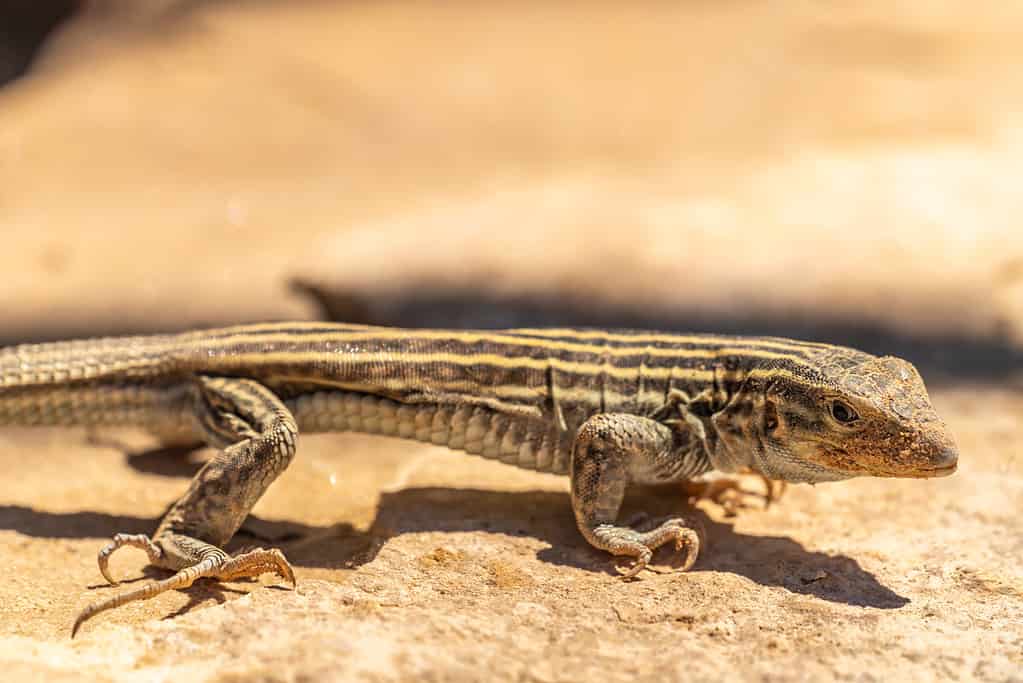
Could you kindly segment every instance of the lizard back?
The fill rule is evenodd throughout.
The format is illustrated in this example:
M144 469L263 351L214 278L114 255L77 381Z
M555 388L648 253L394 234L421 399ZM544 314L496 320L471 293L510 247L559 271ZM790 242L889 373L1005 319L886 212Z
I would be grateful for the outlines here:
M304 432L351 430L420 439L543 471L564 472L568 465L568 447L578 427L595 414L613 411L653 417L663 410L673 392L708 397L702 409L709 414L724 406L750 376L788 376L802 381L813 376L816 356L836 347L781 339L573 329L454 330L404 329L315 322L246 325L178 334L25 345L0 350L0 424L45 425L137 425L165 434L192 430L188 377L197 375L250 378L262 382L286 402Z

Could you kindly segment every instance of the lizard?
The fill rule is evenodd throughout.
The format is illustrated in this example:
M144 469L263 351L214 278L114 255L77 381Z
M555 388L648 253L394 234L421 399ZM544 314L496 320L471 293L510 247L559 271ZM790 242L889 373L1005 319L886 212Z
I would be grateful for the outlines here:
M259 548L231 557L223 549L263 493L293 459L299 433L351 431L420 440L534 470L567 475L575 524L591 546L632 561L618 570L627 578L637 577L659 546L672 543L688 570L700 550L699 534L684 517L665 518L645 532L617 522L627 484L685 483L708 473L752 472L774 481L816 483L862 476L937 478L956 471L957 445L932 406L920 373L906 360L823 343L776 338L586 329L435 330L314 322L252 324L171 334L15 345L0 350L0 426L136 426L160 435L189 435L219 450L197 473L183 496L170 508L152 535L118 534L97 553L100 573L114 585L107 561L117 548L134 547L145 551L151 564L173 574L91 603L78 614L71 633L100 612L190 585L199 578L227 580L273 572L295 586L294 571L281 550Z

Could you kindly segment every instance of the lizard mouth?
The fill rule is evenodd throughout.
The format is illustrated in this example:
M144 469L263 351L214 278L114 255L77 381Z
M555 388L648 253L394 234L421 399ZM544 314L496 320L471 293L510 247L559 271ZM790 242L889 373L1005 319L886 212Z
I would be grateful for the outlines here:
M880 476L903 478L934 478L950 476L958 470L958 450L953 446L937 447L924 457L918 459L914 462L909 462L895 466L889 465L880 468L883 472Z
M931 467L922 468L923 476L928 477L940 477L952 475L957 469L958 463L958 450L953 446L947 446L931 459Z
M954 452L941 453L936 463L932 461L926 465L911 465L893 466L888 463L878 463L876 459L865 463L851 463L835 458L827 464L839 471L848 472L847 476L853 476L865 474L873 476L899 478L933 478L946 477L955 473L958 467L957 456ZM841 451L842 455L848 458L848 453ZM834 457L834 453L829 454Z
M909 476L919 478L932 478L949 476L957 471L957 464L952 464L939 467L931 468L922 468Z

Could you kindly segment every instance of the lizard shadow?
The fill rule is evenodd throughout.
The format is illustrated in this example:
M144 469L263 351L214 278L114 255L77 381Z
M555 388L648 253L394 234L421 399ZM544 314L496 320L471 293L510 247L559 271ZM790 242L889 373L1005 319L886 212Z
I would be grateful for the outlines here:
M193 445L182 445L164 446L143 450L125 450L126 462L131 468L141 473L170 477L179 477L192 478L201 468L205 461L196 455L206 447L203 443Z
M226 549L235 554L259 545L280 547L297 568L353 569L372 561L388 539L404 534L427 532L481 532L539 539L549 546L535 553L539 561L606 574L616 575L614 558L589 546L574 527L567 493L537 490L516 492L426 486L382 493L371 528L363 532L344 522L319 527L285 520L269 520L251 515ZM704 546L691 572L726 572L742 576L758 584L848 605L892 609L907 605L909 600L890 589L848 556L808 550L791 538L738 533L731 523L716 521L698 508L681 504L677 493L655 489L627 498L621 517L627 520L641 510L653 516L683 515L703 527ZM0 506L0 530L9 529L31 536L49 538L108 538L117 533L152 533L160 519L89 512L58 513L44 512L21 506ZM221 601L220 588L213 585L197 589L179 614L211 598ZM680 557L665 550L655 556L656 566L670 565ZM163 578L167 572L146 568L143 578Z
M327 568L356 567L372 560L387 539L405 533L429 531L482 531L516 536L531 535L551 544L536 555L541 561L615 575L615 560L586 544L574 526L567 494L555 492L509 492L452 488L409 488L381 494L375 519L366 532L358 532L349 523L319 528L283 521L270 521L250 516L229 547L252 547L252 541L282 547L294 565ZM692 571L723 571L743 576L761 585L782 587L789 591L858 606L897 609L910 601L886 587L850 557L809 551L788 537L739 534L729 522L714 521L700 509L687 506L680 511L678 489L643 487L642 495L628 495L620 519L628 520L640 512L655 517L683 514L702 525L704 546ZM176 447L129 453L126 461L133 468L153 475L191 477L203 463L193 455L198 447ZM669 565L681 557L663 549L654 560ZM144 532L155 527L154 519L145 528L132 533ZM635 504L642 500L643 510Z
M368 546L379 549L380 539L404 533L428 531L474 531L539 538L551 546L536 553L541 561L615 575L615 559L587 544L573 524L568 494L542 491L507 492L436 487L413 488L383 494L369 534L378 540ZM732 524L715 521L697 507L679 505L679 493L645 488L642 496L628 496L620 518L626 520L642 511L654 516L682 515L703 526L704 546L691 572L719 571L741 575L760 585L781 587L793 593L811 595L827 601L886 609L900 608L910 601L887 587L851 557L808 550L788 537L749 535L736 532ZM655 556L656 564L677 562L680 556L664 549Z
M126 464L139 473L170 477L191 478L200 470L212 450L204 442L161 444L146 448L136 448L126 443L117 436L100 432L88 432L84 442L91 446L112 449L124 453Z
M86 538L107 539L118 533L137 534L151 534L157 527L164 514L151 517L120 515L85 511L77 512L48 512L18 505L0 505L0 530L11 530L31 537L58 539L82 539ZM327 526L315 526L289 521L268 520L255 515L248 515L243 526L226 547L234 552L244 551L261 543L288 543L300 540L304 542L324 536L360 535L351 525L345 522Z

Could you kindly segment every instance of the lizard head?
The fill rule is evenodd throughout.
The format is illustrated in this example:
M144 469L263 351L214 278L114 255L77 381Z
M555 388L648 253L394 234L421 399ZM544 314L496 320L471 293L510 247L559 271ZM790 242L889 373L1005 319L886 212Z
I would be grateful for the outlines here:
M892 477L933 477L951 475L957 468L958 450L946 427L933 409L922 379L913 365L896 357L876 357L850 350L835 349L818 363L820 375L810 380L788 375L769 383L766 390L762 433L763 451L757 455L758 466L766 475L789 480L813 482L843 479L861 475Z

